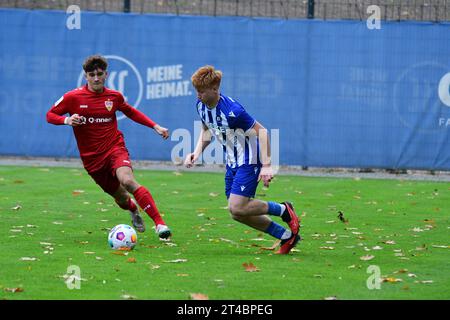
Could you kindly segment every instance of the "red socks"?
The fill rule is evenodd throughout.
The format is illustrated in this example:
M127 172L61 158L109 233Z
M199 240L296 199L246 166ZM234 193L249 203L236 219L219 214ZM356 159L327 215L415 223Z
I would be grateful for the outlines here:
M165 225L165 223L160 215L152 196L148 190L143 186L141 186L133 194L137 202L142 209L147 213L150 218L154 221L155 225L161 224ZM130 198L130 202L132 202L131 200Z

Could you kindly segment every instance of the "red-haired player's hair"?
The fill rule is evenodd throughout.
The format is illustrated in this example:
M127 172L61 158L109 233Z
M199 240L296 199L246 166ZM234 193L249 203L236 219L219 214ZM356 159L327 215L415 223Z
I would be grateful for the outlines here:
M202 67L201 67L195 71L191 78L192 84L197 90L200 89L220 87L222 76L222 72L219 70L215 70L214 66L207 65Z

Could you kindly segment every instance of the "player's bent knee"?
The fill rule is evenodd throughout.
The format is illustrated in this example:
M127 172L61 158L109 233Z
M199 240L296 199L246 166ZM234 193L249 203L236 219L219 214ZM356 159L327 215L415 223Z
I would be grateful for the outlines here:
M235 204L229 204L229 210L231 215L234 220L238 220L243 218L246 215L245 208L239 205Z
M125 189L129 192L133 193L139 186L139 184L134 180L135 179L131 177L127 177L123 179L122 179L121 183Z

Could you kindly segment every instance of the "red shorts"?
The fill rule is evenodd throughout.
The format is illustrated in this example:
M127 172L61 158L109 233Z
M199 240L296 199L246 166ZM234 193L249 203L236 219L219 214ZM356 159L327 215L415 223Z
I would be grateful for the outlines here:
M132 168L131 162L129 158L128 150L124 147L120 147L114 149L104 160L104 164L101 169L93 172L88 172L89 174L100 187L108 194L113 195L121 185L116 176L116 169L120 167L126 166Z

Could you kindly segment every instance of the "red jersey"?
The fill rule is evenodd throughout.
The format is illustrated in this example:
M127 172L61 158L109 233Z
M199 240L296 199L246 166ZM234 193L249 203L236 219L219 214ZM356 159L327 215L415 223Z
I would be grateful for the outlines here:
M47 122L57 125L64 125L65 114L77 114L82 117L84 124L73 127L74 134L76 139L81 159L85 168L89 172L93 172L102 168L104 164L104 160L112 150L117 147L125 147L122 131L118 131L116 111L121 111L128 117L134 121L152 128L156 125L151 119L138 110L129 105L124 99L123 95L119 92L105 87L102 93L98 93L88 90L87 85L65 93L51 108L47 113Z

